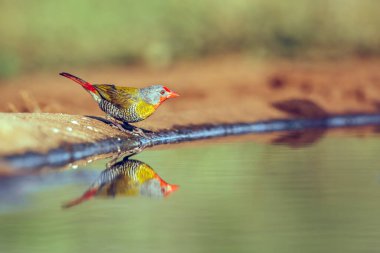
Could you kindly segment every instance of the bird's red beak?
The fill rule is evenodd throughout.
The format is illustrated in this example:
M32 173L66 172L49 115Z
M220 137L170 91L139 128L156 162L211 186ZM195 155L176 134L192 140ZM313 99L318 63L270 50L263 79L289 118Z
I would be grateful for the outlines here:
M164 194L165 197L169 196L171 193L179 189L179 185L170 184L165 181L162 179L157 175L156 177L159 179L161 187L165 189L165 193Z
M180 96L179 94L173 91L170 91L168 96L166 97L169 98L174 98Z
M164 187L166 187L165 195L163 196L167 197L168 196L173 192L179 189L179 185L168 184Z
M164 86L163 88L168 92L168 94L166 98L166 99L171 98L172 98L180 96L179 94L175 92Z
M167 188L172 192L173 192L179 189L180 186L179 185L169 184L168 184Z

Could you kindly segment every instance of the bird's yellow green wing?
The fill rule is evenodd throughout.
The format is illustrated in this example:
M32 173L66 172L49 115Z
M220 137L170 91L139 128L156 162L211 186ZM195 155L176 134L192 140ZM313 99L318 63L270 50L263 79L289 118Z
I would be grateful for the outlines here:
M134 103L138 102L138 88L126 87L118 87L114 85L102 84L96 84L98 85L93 85L102 98L110 102L116 106L119 107L124 108L129 106Z

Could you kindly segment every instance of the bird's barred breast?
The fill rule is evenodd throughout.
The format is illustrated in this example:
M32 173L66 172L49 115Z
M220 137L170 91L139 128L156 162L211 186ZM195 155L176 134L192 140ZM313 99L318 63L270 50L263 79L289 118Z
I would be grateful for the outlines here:
M145 119L151 115L155 110L156 109L152 106L143 102L134 104L130 106L127 108L120 108L118 107L106 100L103 100L99 103L99 107L105 112L116 119L125 122L132 123L140 121Z
M121 109L106 100L102 100L99 104L100 108L105 112L114 118L121 121L130 123L137 122L143 120L143 118L139 117L136 112L135 106L129 106L131 107L125 109Z
M119 164L109 169L104 171L101 175L96 185L108 184L106 183L112 183L115 179L121 175L128 177L132 181L142 183L147 180L152 179L155 175L155 173L151 167L146 164L136 160L130 160L123 164Z

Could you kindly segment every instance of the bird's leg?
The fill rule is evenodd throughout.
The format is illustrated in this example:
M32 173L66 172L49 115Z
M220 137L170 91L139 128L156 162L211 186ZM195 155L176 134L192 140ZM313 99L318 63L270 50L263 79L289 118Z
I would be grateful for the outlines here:
M133 135L142 137L147 138L147 137L143 129L136 127L127 123L128 122L123 122L121 123L116 120L112 117L110 115L106 114L106 119L112 123L112 126L122 131ZM150 131L146 130L144 130L148 132Z
M113 155L110 160L106 163L106 169L107 169L115 165L117 161L121 155L119 153L114 155Z
M108 114L105 114L105 117L108 122L113 124L115 120L114 119L113 117Z
M106 119L112 123L112 125L111 126L120 130L121 131L126 132L126 129L124 128L122 123L120 123L111 116L107 114L106 115Z
M147 138L147 137L145 133L141 128L135 127L133 125L132 134L138 135L136 136L140 136L146 138Z
M145 132L151 132L149 131L132 125L127 122L126 122L121 123L121 124L124 130L125 131L136 136L144 137L147 138Z
M146 137L145 133L152 133L152 131L142 128L134 126L126 122L124 122L123 125L124 128L128 130L144 136Z
M137 147L135 148L131 151L131 155L134 155L139 153L143 151L145 149L141 147Z

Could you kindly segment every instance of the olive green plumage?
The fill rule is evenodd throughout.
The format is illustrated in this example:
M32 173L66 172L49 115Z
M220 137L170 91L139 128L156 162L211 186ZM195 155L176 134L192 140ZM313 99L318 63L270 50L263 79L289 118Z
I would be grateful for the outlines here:
M112 166L103 171L95 182L79 197L68 202L63 205L64 208L68 208L82 203L94 197L101 197L105 198L112 197L121 197L144 196L154 198L162 198L168 196L173 192L178 189L178 185L169 184L165 181L147 164L137 160L131 160L125 157L125 159L112 165Z
M154 113L161 103L165 101L166 99L179 96L178 94L161 85L155 85L144 88L125 87L106 84L97 84L93 85L71 74L63 72L59 74L64 76L78 83L89 92L102 110L108 115L120 121L131 123L142 121L150 116Z

